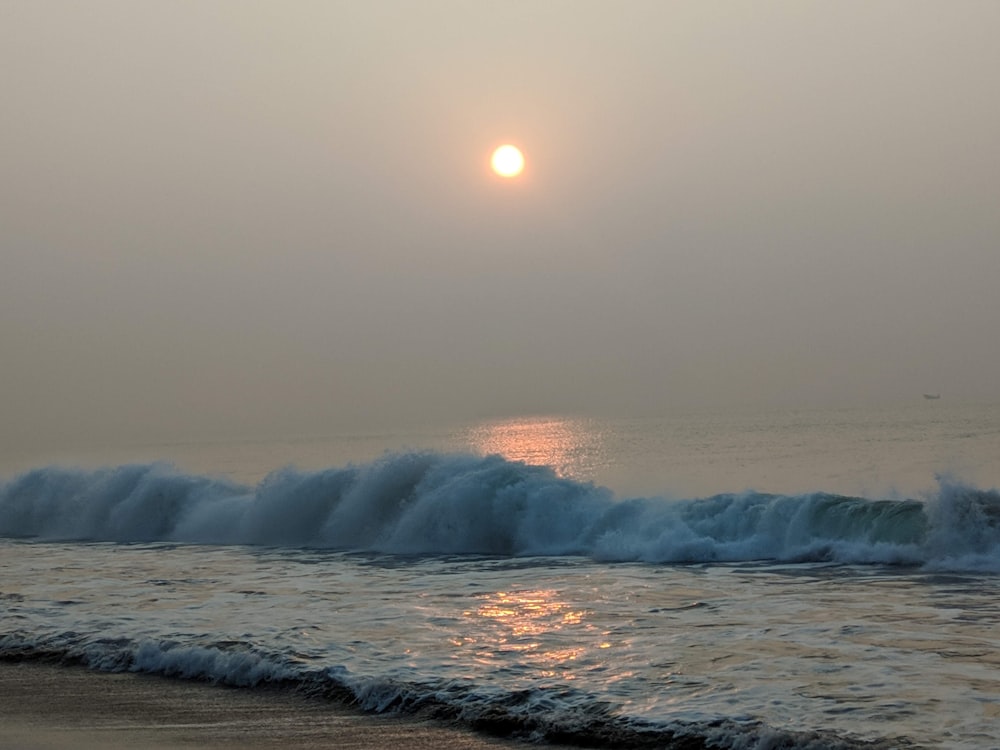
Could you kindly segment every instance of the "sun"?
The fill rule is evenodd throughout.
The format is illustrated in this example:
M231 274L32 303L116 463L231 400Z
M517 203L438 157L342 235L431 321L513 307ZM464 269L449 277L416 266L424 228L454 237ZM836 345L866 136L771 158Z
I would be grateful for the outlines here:
M505 144L497 148L493 153L491 159L491 166L494 172L501 177L508 178L512 178L517 176L523 171L525 164L524 156L520 150L515 146L509 144Z

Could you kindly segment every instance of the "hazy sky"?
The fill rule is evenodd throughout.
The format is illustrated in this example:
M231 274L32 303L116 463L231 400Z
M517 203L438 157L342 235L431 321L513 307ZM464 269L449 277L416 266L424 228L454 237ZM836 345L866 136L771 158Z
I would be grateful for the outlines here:
M0 0L0 446L63 440L324 434L411 422L544 412L638 415L708 407L831 406L911 399L936 391L954 400L1000 400L1000 2L955 0L731 2L358 1ZM507 140L522 146L529 164L522 178L505 182L488 173L489 151Z

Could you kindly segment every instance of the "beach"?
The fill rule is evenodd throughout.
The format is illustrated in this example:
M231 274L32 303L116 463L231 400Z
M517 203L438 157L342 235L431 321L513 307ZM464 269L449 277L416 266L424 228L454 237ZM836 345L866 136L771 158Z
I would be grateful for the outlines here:
M285 748L383 748L388 747L466 749L517 747L516 743L475 735L468 731L411 719L367 715L347 707L278 690L245 690L129 673L100 674L84 668L20 662L0 664L0 747L22 750L59 750L63 748L254 748L258 750Z
M999 747L1000 491L996 465L998 408L921 405L876 413L835 411L634 421L533 419L450 433L430 427L410 450L366 458L356 439L330 438L299 446L320 467L287 467L283 444L191 445L199 465L167 446L168 463L108 462L99 467L35 466L0 484L0 748L111 747L494 747L521 741L601 747L836 748ZM660 478L636 483L690 489L658 495L626 494L612 474L643 474L643 466L658 468ZM756 477L762 489L726 492ZM383 435L382 443L397 446L411 435Z

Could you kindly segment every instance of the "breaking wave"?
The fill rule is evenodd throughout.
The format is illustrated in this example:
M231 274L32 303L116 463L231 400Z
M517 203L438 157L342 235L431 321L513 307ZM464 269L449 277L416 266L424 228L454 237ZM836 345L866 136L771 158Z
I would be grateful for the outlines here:
M0 484L0 536L36 539L285 546L374 551L395 554L464 554L529 556L581 555L604 561L695 562L768 560L906 564L946 569L1000 570L1000 493L940 477L937 492L921 500L872 500L820 492L791 496L747 492L697 499L617 498L607 489L557 476L553 470L491 456L411 453L387 456L370 464L310 472L287 468L273 472L254 488L223 479L185 474L165 464L131 465L89 471L56 467L38 468Z
M18 632L0 635L0 660L43 662L84 666L102 672L135 672L244 688L284 688L318 699L344 703L372 713L409 715L458 725L496 736L585 747L694 750L714 748L737 750L766 750L776 748L803 750L882 750L914 746L904 738L864 740L825 731L796 731L777 728L756 720L715 719L710 721L647 721L621 714L608 704L568 687L556 693L544 687L507 692L501 689L489 690L461 680L410 681L353 674L341 666L313 668L279 653L268 652L241 641L229 641L193 645L171 640L86 637L73 631L40 639Z

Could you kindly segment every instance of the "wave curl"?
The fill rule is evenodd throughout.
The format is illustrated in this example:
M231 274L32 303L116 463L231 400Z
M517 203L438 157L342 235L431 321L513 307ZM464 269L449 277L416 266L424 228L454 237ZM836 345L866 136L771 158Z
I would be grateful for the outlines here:
M254 488L221 479L185 474L166 464L129 465L88 471L57 467L37 468L0 485L0 536L53 540L262 545L373 551L395 554L464 554L518 556L581 555L604 561L688 562L728 562L762 560L911 564L950 569L1000 570L1000 491L975 488L951 478L940 478L937 493L923 500L871 500L819 492L792 496L745 492L699 499L617 498L605 488L556 476L553 470L489 456L424 453L390 454L370 464L308 472L286 467L272 473Z

